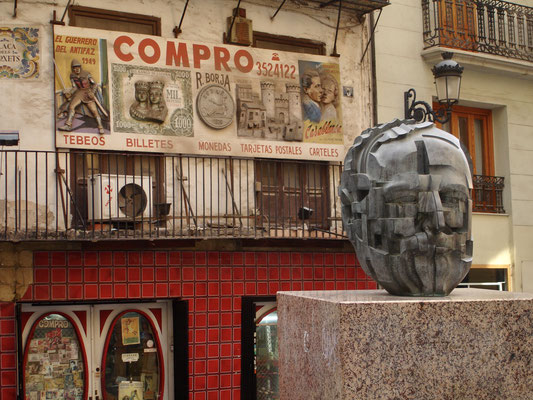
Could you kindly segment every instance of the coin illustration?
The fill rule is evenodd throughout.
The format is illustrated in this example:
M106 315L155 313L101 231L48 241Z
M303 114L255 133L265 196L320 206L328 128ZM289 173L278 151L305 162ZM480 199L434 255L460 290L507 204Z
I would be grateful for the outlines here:
M197 95L196 105L198 114L200 118L205 124L214 129L222 129L230 125L233 120L235 112L235 106L234 101L230 93L223 87L219 85L214 84L203 87Z

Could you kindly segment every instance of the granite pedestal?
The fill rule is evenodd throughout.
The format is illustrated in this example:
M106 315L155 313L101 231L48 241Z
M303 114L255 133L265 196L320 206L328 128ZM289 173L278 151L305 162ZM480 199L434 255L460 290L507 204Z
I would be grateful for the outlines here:
M533 295L476 289L456 289L449 297L426 298L413 298L392 296L383 291L330 291L278 292L278 314L280 393L282 400L352 400L407 399L412 400L533 399Z

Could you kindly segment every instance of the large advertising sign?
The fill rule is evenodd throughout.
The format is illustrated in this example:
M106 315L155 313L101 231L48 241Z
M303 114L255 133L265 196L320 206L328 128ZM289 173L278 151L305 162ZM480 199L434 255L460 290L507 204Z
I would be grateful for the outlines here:
M67 27L54 27L54 50L56 121L56 146L62 148L240 156L301 159L340 160L344 152L338 59L334 58L227 45L215 45L126 33Z

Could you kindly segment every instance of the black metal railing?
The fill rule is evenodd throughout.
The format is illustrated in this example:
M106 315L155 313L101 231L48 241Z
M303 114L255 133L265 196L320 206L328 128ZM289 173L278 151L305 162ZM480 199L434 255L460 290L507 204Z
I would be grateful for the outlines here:
M424 38L425 48L441 46L491 54L522 60L533 61L533 8L499 0L422 0Z
M505 213L503 202L504 177L492 176L474 175L473 186L474 186L473 195L473 211L476 212L501 213Z
M107 153L36 151L0 151L0 240L26 240L53 239L76 240L194 238L287 238L311 238L342 239L342 226L336 193L342 167L340 163L263 160L228 157Z

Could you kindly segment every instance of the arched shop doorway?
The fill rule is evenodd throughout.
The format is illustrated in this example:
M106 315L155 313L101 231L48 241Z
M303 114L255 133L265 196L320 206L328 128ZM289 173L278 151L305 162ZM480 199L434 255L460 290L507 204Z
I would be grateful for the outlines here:
M47 305L21 304L20 312L22 348L21 389L25 400L44 400L54 398L73 400L156 400L175 399L175 393L182 393L187 390L187 331L186 306L180 301L162 301L158 302L136 303Z

